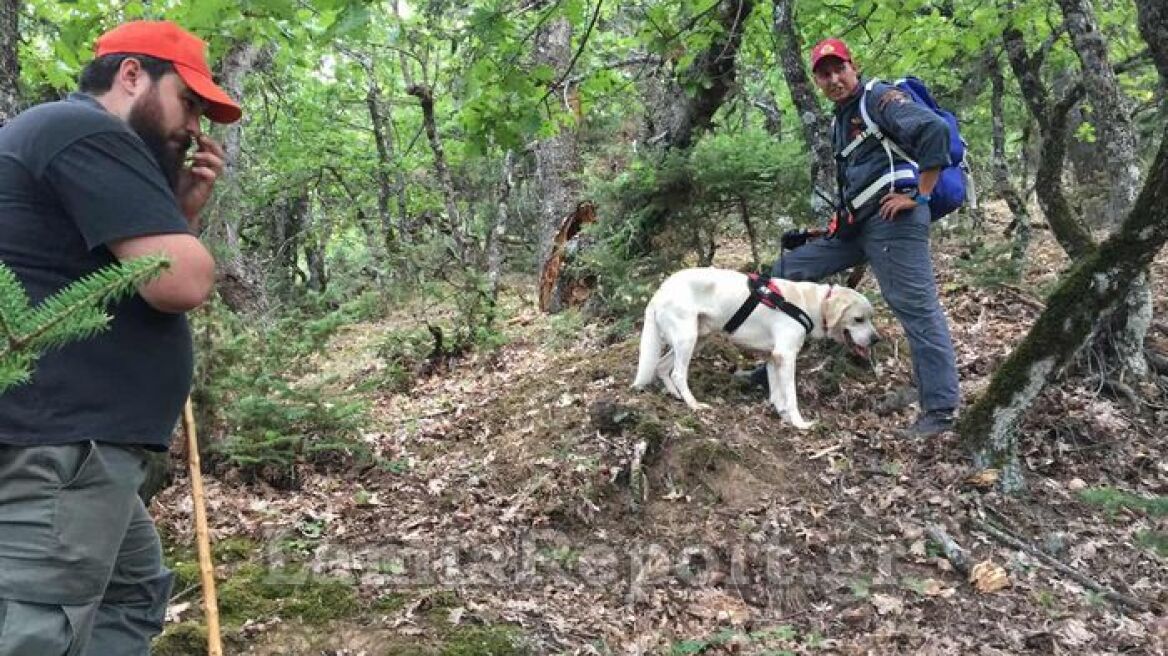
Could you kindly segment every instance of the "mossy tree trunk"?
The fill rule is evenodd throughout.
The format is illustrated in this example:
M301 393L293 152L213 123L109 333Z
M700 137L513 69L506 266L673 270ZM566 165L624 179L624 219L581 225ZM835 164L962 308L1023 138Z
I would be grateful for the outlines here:
M365 101L369 115L378 161L375 177L378 189L377 203L380 232L380 245L387 254L396 251L398 239L405 236L397 233L405 224L406 218L403 211L395 226L390 205L396 195L399 199L399 210L403 207L399 193L404 185L404 176L398 163L397 147L393 135L392 109L386 98L378 80L375 58L364 53L354 52L350 55L362 66L367 78L367 90Z
M1168 239L1168 141L1163 134L1158 153L1133 210L1114 234L1086 256L1066 275L1050 298L1047 307L1025 338L995 374L986 392L962 417L958 429L965 444L973 450L977 466L999 468L1004 490L1013 491L1022 487L1022 474L1016 452L1018 426L1025 412L1051 379L1067 367L1081 348L1123 300L1132 283L1143 274L1155 255Z
M1091 106L1090 121L1096 132L1108 182L1108 213L1112 222L1117 223L1126 216L1139 190L1141 167L1137 156L1137 146L1131 111L1130 102L1121 87L1114 67L1109 59L1107 40L1100 28L1092 3L1088 0L1058 0L1068 32L1081 65L1079 75Z
M434 168L442 193L445 208L446 230L454 245L455 254L461 262L468 263L470 254L466 227L458 203L458 196L446 158L443 142L437 127L434 108L434 98L432 89L428 84L415 83L408 87L407 93L418 98L422 112L424 129L434 157Z
M1137 142L1129 101L1121 86L1109 57L1107 40L1101 30L1092 5L1088 0L1057 0L1063 13L1066 27L1081 65L1079 75L1091 106L1091 123L1097 132L1107 183L1107 223L1112 226L1126 216L1139 190L1141 167L1137 154ZM1105 331L1101 331L1103 352L1107 353L1112 376L1144 378L1149 374L1149 368L1144 353L1144 342L1151 323L1152 301L1147 273L1136 278L1128 290L1123 304L1114 314Z
M1041 78L1041 71L1047 47L1039 48L1033 55L1028 52L1021 32L1011 26L1004 31L1003 37L1011 67L1017 77L1026 105L1039 127L1041 146L1035 184L1039 203L1055 238L1074 261L1087 256L1096 248L1093 237L1070 203L1063 184L1068 135L1069 115L1073 107L1085 98L1089 87L1095 94L1103 93L1094 87L1107 88L1106 80L1095 80L1090 86L1083 80L1101 76L1082 74L1081 79L1066 90L1061 98L1053 100ZM1151 298L1146 274L1141 275L1123 290L1124 302L1112 316L1106 329L1097 332L1096 348L1102 353L1107 369L1102 375L1121 379L1129 375L1141 377L1147 374L1148 368L1143 352L1143 343L1151 320ZM1128 176L1136 159L1135 150L1129 150L1126 172ZM1085 60L1101 67L1107 61L1085 56ZM1115 71L1106 63L1112 79ZM1080 41L1091 41L1083 36Z
M962 417L957 428L964 443L974 452L975 465L1001 469L1000 487L1014 492L1023 486L1022 471L1017 456L1017 433L1023 415L1053 377L1063 371L1126 297L1127 290L1139 279L1168 239L1168 126L1163 126L1157 155L1131 212L1115 232L1097 248L1091 248L1062 280L1050 299L1047 306L1025 338L995 374L986 392ZM1136 0L1140 30L1149 47L1162 81L1168 79L1168 11L1160 0ZM1012 66L1018 69L1017 37L1010 53ZM1037 70L1029 67L1021 67L1021 74Z

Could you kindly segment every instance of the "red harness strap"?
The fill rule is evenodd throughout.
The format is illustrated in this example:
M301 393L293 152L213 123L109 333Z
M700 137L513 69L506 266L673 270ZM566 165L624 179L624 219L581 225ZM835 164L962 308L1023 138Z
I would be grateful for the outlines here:
M748 281L749 296L743 304L723 327L724 332L732 333L739 327L760 303L771 309L776 309L785 313L802 325L807 333L811 333L814 328L814 324L810 317L800 308L786 300L778 287L777 280L756 273L749 274Z

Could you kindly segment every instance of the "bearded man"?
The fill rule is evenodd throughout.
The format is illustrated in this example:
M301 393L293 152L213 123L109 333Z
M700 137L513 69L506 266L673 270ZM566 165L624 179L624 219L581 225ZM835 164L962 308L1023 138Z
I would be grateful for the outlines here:
M165 451L190 388L193 366L192 339L184 313L201 305L212 294L214 259L198 239L201 212L224 165L222 148L201 132L201 117L224 124L240 119L241 108L211 80L203 40L166 21L139 21L121 25L97 39L94 58L81 73L78 93L29 109L0 129L0 257L37 303L72 282L113 263L154 254L164 255L171 264L161 276L140 286L136 295L112 306L110 330L43 355L29 382L0 395L0 656L40 654L148 655L152 638L161 631L173 577L163 564L158 534L137 492L144 475L147 451Z

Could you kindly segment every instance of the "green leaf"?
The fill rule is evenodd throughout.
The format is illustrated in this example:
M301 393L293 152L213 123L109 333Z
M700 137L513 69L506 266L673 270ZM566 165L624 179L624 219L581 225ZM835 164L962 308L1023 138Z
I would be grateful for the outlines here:
M341 11L337 18L328 30L328 38L332 39L349 36L363 29L370 23L371 17L369 10L364 4L351 4Z

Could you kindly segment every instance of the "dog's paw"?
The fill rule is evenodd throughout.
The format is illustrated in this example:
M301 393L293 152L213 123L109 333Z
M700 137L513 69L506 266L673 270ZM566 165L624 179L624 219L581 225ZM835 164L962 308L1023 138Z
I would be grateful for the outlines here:
M689 404L690 409L696 412L705 411L710 410L711 406L707 403L701 402L697 402L693 404Z
M801 431L806 431L811 429L816 425L817 421L809 421L805 420L800 417L789 417L789 421L793 427Z

